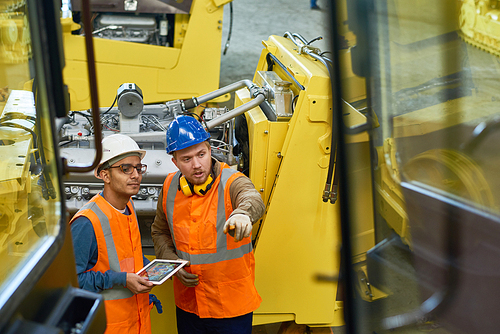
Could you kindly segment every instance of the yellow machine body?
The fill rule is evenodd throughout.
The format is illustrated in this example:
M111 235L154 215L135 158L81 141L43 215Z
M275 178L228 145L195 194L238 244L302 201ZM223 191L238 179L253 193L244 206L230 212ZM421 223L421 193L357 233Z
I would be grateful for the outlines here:
M279 118L274 122L269 121L259 107L246 113L248 126L250 153L250 177L266 204L266 212L260 223L254 226L256 266L256 286L263 300L262 304L254 313L254 325L294 320L298 324L306 324L310 326L339 326L343 324L342 301L338 297L337 284L326 284L317 279L318 274L338 276L340 265L340 232L338 203L323 202L321 195L325 183L330 152L332 111L330 81L326 67L307 55L299 54L298 49L291 40L283 37L271 36L265 43L256 71L267 70L266 54L271 53L282 62L305 89L301 91L293 85L294 94L298 96L293 116ZM356 228L356 245L355 256L362 260L366 251L374 245L373 217L365 214L370 210L359 210L356 219L360 224ZM371 208L369 160L360 160L359 165L351 171L359 182L360 194L358 201L360 207ZM368 136L362 134L351 138L351 148L367 158ZM241 90L236 93L236 106L249 101L250 97L247 90ZM364 116L359 113L352 113L346 120L355 124L364 120ZM274 66L275 70L282 80L290 81L279 66ZM362 85L362 79L350 78L356 84Z
M459 19L462 38L469 43L477 47L488 51L500 57L500 49L498 45L498 42L500 38L500 23L498 20L500 16L500 8L497 0L476 1L474 0L464 0L460 9L460 15Z
M111 107L119 86L125 82L134 82L145 92L143 99L144 103L156 103L174 99L187 98L201 95L219 88L223 9L223 5L232 1L197 0L193 3L189 14L175 14L174 35L174 42L172 46L161 46L99 38L94 38L95 56L99 102L101 107ZM64 80L68 86L70 97L71 110L81 110L90 108L90 94L84 36L71 33L81 27L70 18L62 18L64 53L65 57Z

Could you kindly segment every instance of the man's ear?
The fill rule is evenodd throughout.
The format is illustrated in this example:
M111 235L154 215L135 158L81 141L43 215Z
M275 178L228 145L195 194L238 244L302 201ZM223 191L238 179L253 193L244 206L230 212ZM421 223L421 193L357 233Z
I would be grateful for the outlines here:
M104 169L106 170L102 170L99 175L100 177L104 182L105 183L110 183L111 181L110 173L109 169Z
M173 156L171 159L174 164L177 168L179 168L177 164L176 160Z

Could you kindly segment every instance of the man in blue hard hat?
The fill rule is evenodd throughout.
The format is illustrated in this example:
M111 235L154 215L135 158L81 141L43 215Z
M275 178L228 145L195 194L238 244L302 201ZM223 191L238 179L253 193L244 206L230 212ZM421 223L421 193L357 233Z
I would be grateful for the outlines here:
M244 333L251 334L253 312L260 305L261 299L254 286L254 273L255 261L253 253L251 236L252 224L259 220L264 212L265 207L260 195L247 177L212 157L209 141L210 136L197 120L189 116L178 116L169 126L167 133L167 152L173 156L172 160L180 171L167 175L160 195L155 219L151 229L157 258L177 260L182 259L190 261L190 266L181 269L174 277L174 293L177 310L177 327L179 334L216 333Z

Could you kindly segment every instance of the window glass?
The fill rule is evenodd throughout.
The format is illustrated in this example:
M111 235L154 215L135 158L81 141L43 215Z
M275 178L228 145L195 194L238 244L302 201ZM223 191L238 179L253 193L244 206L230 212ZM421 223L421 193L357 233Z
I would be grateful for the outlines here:
M2 12L0 16L1 37L0 56L0 260L0 294L8 287L12 289L18 279L22 279L19 274L36 252L47 248L47 243L53 242L53 237L59 234L61 206L54 148L52 140L51 120L47 107L35 106L33 81L34 75L33 56L27 10L27 4L23 1L1 1L0 6Z
M372 120L373 129L365 133L371 149L363 154L350 148L356 139L351 135L346 136L347 174L367 168L371 170L371 181L360 186L358 177L350 177L343 187L349 195L350 222L353 244L351 248L354 275L356 323L361 333L415 333L433 331L440 333L478 333L495 332L497 323L486 320L498 305L493 296L497 293L496 282L500 276L498 258L500 185L499 162L500 136L499 91L500 51L498 23L500 5L499 1L449 0L361 0L339 2L341 41L346 41L340 51L343 99L350 107L344 111L344 118L355 110ZM373 209L369 214L357 205L359 197L373 194ZM467 305L481 305L471 311Z
M500 198L499 176L496 170L498 145L498 94L500 86L498 78L500 49L496 45L496 37L492 29L497 24L493 17L498 10L497 1L465 1L442 0L438 1L419 1L419 6L411 5L404 1L377 1L375 17L378 35L382 38L375 49L384 65L377 74L380 91L377 110L382 119L380 142L386 166L392 166L393 178L397 183L402 180L419 182L458 197L474 206L497 212Z

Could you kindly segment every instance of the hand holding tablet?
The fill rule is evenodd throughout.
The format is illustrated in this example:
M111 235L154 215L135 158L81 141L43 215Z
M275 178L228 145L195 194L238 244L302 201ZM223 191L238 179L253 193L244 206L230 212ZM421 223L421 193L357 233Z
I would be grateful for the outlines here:
M182 260L173 260L155 259L146 266L136 273L138 275L147 279L155 285L159 285L163 283L167 280L179 270L188 263L188 261Z

